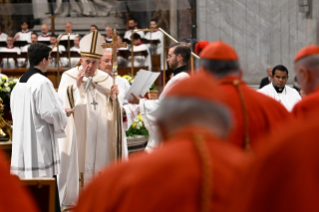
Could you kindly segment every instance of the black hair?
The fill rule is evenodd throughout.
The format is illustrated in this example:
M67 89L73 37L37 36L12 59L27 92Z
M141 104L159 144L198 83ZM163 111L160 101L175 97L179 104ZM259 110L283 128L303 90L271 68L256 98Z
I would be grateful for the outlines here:
M51 34L50 37L54 37L57 38L57 35L53 34Z
M189 47L184 45L178 45L174 50L174 52L173 52L176 56L180 54L182 56L183 60L184 63L187 64L188 64L191 54L191 51Z
M272 76L276 75L275 74L276 69L277 70L281 71L285 71L287 74L288 76L288 69L284 66L282 65L278 65L274 67L272 71Z
M30 64L30 67L33 67L39 65L39 64L44 58L48 60L49 54L52 49L46 45L41 43L34 43L33 45L32 43L28 49L28 56Z
M33 35L37 35L35 36L38 37L37 33L36 34L35 32L31 33L31 37Z
M156 20L158 19L153 18L149 21L152 22L156 22L156 25L158 21Z
M141 37L138 33L134 33L133 35L133 39L136 40L137 39L141 39Z
M203 67L204 68L214 75L219 78L221 78L235 71L239 71L240 69L240 65L238 61L236 60L216 60L204 59L200 59L199 63L199 67Z
M93 24L92 26L91 24L91 27L95 27L97 31L98 30L99 30L97 26Z
M133 20L136 24L137 23L136 19L134 17L130 17L129 20L129 21Z

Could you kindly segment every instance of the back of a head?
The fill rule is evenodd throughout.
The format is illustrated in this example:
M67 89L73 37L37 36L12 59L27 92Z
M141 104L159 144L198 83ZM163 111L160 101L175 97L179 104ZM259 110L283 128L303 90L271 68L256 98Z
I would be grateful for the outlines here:
M225 138L228 134L231 124L230 115L228 109L221 103L224 98L222 94L219 90L218 86L214 79L209 75L203 72L201 72L191 78L184 80L177 84L170 90L162 101L157 116L157 121L159 126L170 135L185 127L194 126L202 127L209 130L218 137ZM197 89L199 87L202 89Z
M141 39L141 37L138 33L134 33L132 36L134 40L139 39Z
M199 64L199 68L203 68L210 72L212 74L218 79L231 75L235 73L237 76L240 72L240 67L237 54L233 48L227 44L222 41L218 41L211 43L208 45L201 51L200 56L201 58Z
M186 45L180 44L182 45L177 45L176 48L175 48L173 53L176 55L181 55L183 59L183 63L186 65L187 65L190 59L191 53L191 49Z
M48 61L49 54L52 49L46 45L41 43L34 43L33 45L32 43L28 49L28 56L30 64L30 67L33 67L39 65L39 64L45 57Z

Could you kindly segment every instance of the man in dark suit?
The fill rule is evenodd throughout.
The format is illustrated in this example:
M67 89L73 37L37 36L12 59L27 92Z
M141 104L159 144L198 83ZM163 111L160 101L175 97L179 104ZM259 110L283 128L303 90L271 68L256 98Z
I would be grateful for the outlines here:
M262 79L260 83L259 89L260 89L265 86L269 84L271 81L272 73L272 69L273 68L269 67L267 69L267 74L268 76Z

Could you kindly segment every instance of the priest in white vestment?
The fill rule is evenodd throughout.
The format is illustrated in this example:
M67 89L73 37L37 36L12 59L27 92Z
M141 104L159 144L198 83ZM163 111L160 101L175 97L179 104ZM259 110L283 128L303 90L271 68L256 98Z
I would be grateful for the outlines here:
M168 82L164 88L158 100L153 100L141 99L132 94L134 98L130 103L135 104L139 104L140 112L144 122L145 126L149 132L149 140L145 150L148 152L151 152L160 145L160 140L156 123L157 112L161 101L161 99L165 98L165 94L169 91L169 89L177 83L184 79L189 77L189 74L187 73L188 67L188 63L191 55L191 51L189 47L178 43L172 45L169 49L167 61L170 68L173 69L173 76Z
M70 48L70 51L74 52L78 52L80 55L80 37L78 36L74 38L74 46ZM79 62L80 58L75 57L71 57L71 67L73 67Z
M166 62L164 57L163 44L163 34L162 32L158 30L154 30L154 31L147 32L144 38L151 41L153 40L157 40L160 42L156 45L158 46L151 44L147 44L147 45L149 49L152 54L156 54L160 55L160 58L161 70L163 70L164 65L166 69ZM152 19L150 22L150 28L153 29L154 29L158 28L157 23L155 19ZM162 62L165 61L165 63Z
M28 53L31 66L19 80L11 94L11 108L13 120L13 140L12 149L11 172L17 175L21 178L27 178L29 179L43 177L51 177L60 173L60 158L57 138L61 138L65 137L66 117L66 112L62 107L63 103L61 99L55 91L52 82L42 74L47 70L50 59L50 48L43 44L32 44ZM44 57L40 60L38 54Z
M28 28L28 24L25 20L21 25L21 29L23 29L15 35L14 38L17 41L28 41L26 42L31 43L31 38L32 30L31 32Z
M57 47L54 47L57 42L57 38L56 35L52 34L50 37L50 43L49 47L52 48L52 52L57 52ZM60 64L60 66L67 67L68 65L68 60L69 62L68 58L64 57L59 56L61 57L59 58ZM52 62L50 63L49 67L55 67L55 68L57 67L57 63L56 58L53 58ZM62 45L58 45L59 51L60 54L66 51L65 47Z
M81 188L89 183L91 179L101 171L108 164L127 157L127 148L122 139L122 118L120 106L118 99L113 99L113 94L118 94L118 89L117 85L113 85L113 80L110 75L97 69L104 51L101 45L105 43L104 38L97 31L93 31L83 37L80 42L81 56L81 65L73 68L63 73L58 92L61 97L64 101L64 107L69 107L74 109L74 115L68 118L66 130L67 138L59 140L62 168L61 174L58 176L59 190L62 208L63 209L75 206ZM91 83L87 84L89 79L93 79Z
M116 84L118 85L119 91L120 91L118 96L119 100L120 101L122 106L123 120L123 138L125 143L127 143L125 130L128 130L133 123L134 122L134 118L138 115L138 112L139 106L135 104L131 104L125 99L124 98L128 92L131 86L127 80L121 77L117 76L116 79ZM102 59L101 57L100 70L101 70L111 75L112 77L112 49L107 49L104 53Z
M151 55L149 49L146 45L142 43L141 38L139 34L135 33L134 35L133 33L133 42L134 46L132 48L131 46L131 51L135 52L133 53L143 52L147 51L147 56L141 55L134 55L134 61L133 59L134 65L134 67L140 67L147 66L148 68L148 70L152 70ZM131 56L128 57L128 62L127 66L130 67L131 67L132 63L131 60Z
M278 101L289 111L291 111L296 103L301 100L301 96L299 94L295 89L290 87L286 85L288 78L288 72L287 68L281 65L277 65L279 66L274 67L272 73L272 83L267 85L257 91L273 98Z
M12 36L8 36L7 39L7 46L5 47L0 48L0 52L10 52L15 53L19 55L21 54L21 49L13 45L14 43L14 38ZM18 64L18 61L14 61L16 60L13 58L0 58L0 61L3 68L16 68Z
M129 30L126 31L124 35L124 39L127 39L131 41L132 37L131 39L132 31L134 30L138 30L137 25L137 23L135 19L131 18L128 23ZM144 32L142 31L138 31L140 32L136 32L140 35L141 38L144 37Z
M50 37L51 33L49 33L49 29L47 24L42 24L41 29L41 33L43 33L39 36L38 37L38 41L50 41Z

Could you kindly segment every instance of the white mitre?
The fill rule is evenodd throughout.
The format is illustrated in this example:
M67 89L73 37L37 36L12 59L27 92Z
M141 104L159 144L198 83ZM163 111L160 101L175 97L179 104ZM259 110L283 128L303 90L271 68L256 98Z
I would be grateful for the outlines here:
M83 37L80 42L80 53L82 57L88 57L97 59L101 59L102 56L105 51L102 47L102 43L103 45L105 42L104 38L101 35L97 30L94 30Z

